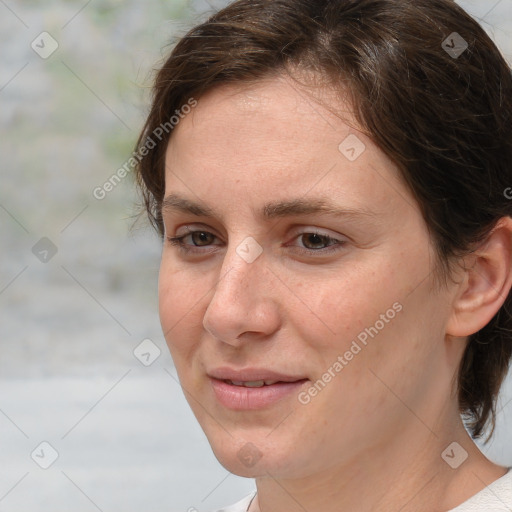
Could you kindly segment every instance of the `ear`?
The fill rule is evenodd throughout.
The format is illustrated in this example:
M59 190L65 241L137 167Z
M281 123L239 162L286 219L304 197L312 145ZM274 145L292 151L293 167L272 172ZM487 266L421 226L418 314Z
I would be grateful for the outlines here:
M471 262L470 268L465 268L462 280L452 304L452 312L446 327L446 334L457 337L468 336L477 332L490 322L501 307L508 295L512 285L512 218L507 216L500 219L487 237L467 259Z

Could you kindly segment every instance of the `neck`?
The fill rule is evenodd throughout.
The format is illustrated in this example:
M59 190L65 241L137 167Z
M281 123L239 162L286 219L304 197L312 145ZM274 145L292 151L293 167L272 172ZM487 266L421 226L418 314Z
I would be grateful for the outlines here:
M249 512L300 512L320 510L324 512L374 512L443 512L457 506L503 475L507 470L488 461L470 438L458 414L450 426L443 431L436 431L424 424L416 417L412 417L409 425L404 425L404 430L384 443L376 444L354 460L299 479L277 478L269 473L256 479L258 493L251 505ZM467 459L454 470L440 455L455 441L468 453ZM455 464L463 452L455 445L455 450L445 453L445 458Z

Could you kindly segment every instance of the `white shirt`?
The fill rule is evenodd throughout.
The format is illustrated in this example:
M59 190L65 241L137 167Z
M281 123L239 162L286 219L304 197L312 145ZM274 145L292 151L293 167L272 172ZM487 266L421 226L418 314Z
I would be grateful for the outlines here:
M446 512L511 512L512 508L512 473L511 468L508 468L508 472L502 477L494 481L488 486L455 508ZM230 506L214 511L215 512L247 512L251 502L256 495L257 491L253 491L241 500Z
M250 504L255 496L257 491L253 491L248 495L241 500L230 506L214 511L212 512L247 512L248 508L249 508Z
M510 512L512 509L512 472L510 466L506 474L493 482L481 491L464 502L460 505L447 512Z

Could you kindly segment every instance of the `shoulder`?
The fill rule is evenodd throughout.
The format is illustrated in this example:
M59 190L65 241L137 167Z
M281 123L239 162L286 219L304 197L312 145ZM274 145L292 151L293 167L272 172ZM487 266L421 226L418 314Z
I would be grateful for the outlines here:
M508 471L505 475L493 482L481 491L457 507L447 512L509 512L512 508L512 470L508 467Z
M252 500L256 496L256 491L254 491L239 501L233 504L228 506L221 509L218 509L211 512L246 512Z

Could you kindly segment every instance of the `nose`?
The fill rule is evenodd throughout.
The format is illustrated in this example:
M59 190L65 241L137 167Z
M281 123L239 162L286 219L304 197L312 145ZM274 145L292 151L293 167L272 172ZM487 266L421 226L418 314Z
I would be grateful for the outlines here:
M268 336L279 328L280 318L279 309L275 294L277 280L274 274L270 271L264 252L251 262L247 261L237 253L236 247L230 247L227 251L221 267L217 282L203 319L203 326L213 337L221 341L236 346L246 339L242 336L251 333L251 338Z

